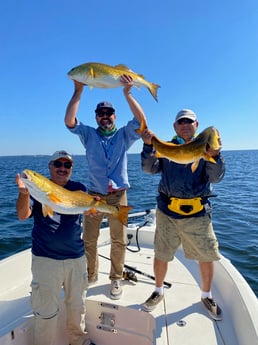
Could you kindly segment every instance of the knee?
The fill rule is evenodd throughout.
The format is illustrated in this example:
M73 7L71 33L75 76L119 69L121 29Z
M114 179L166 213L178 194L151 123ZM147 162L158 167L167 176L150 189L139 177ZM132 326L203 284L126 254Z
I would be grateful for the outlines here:
M32 309L35 316L42 319L49 319L53 318L58 314L59 310L59 306L57 298L49 288L43 284L38 284L40 283L32 281L31 285L32 289L31 302Z
M33 312L34 316L40 319L42 319L46 320L55 318L58 314L59 310L54 311L56 312L49 313L42 311L38 311L34 310Z

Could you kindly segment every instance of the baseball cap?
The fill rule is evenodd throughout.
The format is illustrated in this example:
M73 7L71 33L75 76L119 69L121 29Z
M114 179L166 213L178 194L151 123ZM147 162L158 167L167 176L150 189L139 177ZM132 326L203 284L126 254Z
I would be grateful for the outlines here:
M115 112L115 110L113 106L110 102L105 101L101 101L103 102L98 103L96 108L95 110L96 114L100 109L104 108L108 108L113 109L111 110Z
M65 159L70 160L68 161L73 162L72 156L64 150L59 150L61 151L56 151L51 157L49 162L51 162L62 158Z
M175 121L176 122L181 119L184 118L191 119L189 120L195 121L197 120L197 116L196 115L192 110L188 109L183 109L179 111L176 116Z

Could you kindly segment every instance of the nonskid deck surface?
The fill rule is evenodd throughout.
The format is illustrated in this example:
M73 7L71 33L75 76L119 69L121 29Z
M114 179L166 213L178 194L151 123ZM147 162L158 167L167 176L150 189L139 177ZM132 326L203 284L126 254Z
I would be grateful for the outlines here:
M182 265L179 260L175 259L169 266L166 281L172 283L172 288L165 288L164 299L151 314L155 320L155 329L154 344L161 345L175 345L179 344L196 345L205 345L209 344L224 345L217 323L209 318L200 301L200 290L197 282L189 270ZM118 300L112 300L110 297L110 283L108 275L110 266L109 256L110 246L106 246L99 249L99 275L97 283L90 286L87 295L87 300L99 301L130 308L135 310L142 311L142 303L150 296L154 289L155 285L154 280L143 275L136 273L137 282L123 280L123 296ZM142 248L138 253L126 252L126 265L130 266L142 272L153 276L153 249L149 248ZM198 267L196 263L189 263L193 271L198 271ZM144 312L143 316L148 313Z

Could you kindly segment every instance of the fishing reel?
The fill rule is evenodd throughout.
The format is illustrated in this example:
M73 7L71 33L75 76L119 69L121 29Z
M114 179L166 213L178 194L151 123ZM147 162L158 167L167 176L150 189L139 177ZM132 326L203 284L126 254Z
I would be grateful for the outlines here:
M124 272L123 270L123 279L126 280L130 281L137 282L138 280L134 272L129 270L125 270Z

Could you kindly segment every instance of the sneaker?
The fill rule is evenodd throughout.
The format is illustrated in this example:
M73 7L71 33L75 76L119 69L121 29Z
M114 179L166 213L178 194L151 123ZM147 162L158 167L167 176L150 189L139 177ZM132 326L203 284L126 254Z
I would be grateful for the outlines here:
M207 298L201 298L203 305L208 312L211 318L218 321L222 320L222 311L220 307L218 305L213 299Z
M159 294L157 291L154 291L148 299L144 302L143 306L143 310L149 312L155 309L156 306L163 300L164 296Z
M122 295L122 291L121 280L112 280L111 282L111 286L110 295L111 299L120 299L121 295Z

